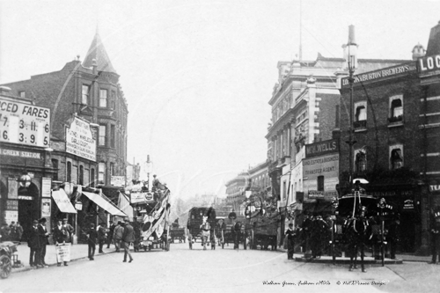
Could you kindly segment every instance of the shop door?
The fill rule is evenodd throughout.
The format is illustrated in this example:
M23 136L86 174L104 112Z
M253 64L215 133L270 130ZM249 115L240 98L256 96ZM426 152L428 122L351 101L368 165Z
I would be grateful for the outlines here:
M400 219L400 251L405 252L411 253L415 252L415 234L417 219L415 212L402 212Z
M22 237L25 241L28 236L28 231L31 229L33 220L39 220L39 209L38 198L39 200L38 194L39 195L38 189L33 183L27 188L20 188L18 191L19 202L18 205L18 220L23 228L24 232Z

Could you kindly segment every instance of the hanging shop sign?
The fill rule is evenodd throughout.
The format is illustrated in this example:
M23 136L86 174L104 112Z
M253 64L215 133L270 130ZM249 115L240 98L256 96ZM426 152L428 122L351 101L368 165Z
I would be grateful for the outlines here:
M0 142L4 142L42 147L48 147L50 138L50 109L36 106L31 104L27 104L0 98Z
M96 140L93 134L89 123L78 118L79 117L74 117L74 118L70 125L66 127L66 152L92 161L96 161Z

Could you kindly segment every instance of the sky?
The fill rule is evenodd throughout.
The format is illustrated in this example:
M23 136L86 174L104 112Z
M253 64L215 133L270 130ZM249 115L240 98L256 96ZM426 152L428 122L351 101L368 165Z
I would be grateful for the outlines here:
M128 161L141 164L145 171L147 155L151 157L153 171L171 190L175 198L186 198L199 194L212 194L225 198L225 183L239 173L267 160L267 128L271 115L270 98L278 77L277 62L297 59L301 39L304 60L315 60L319 52L326 57L342 57L342 45L348 41L348 25L355 24L358 58L410 59L412 49L418 42L426 48L430 30L440 19L440 0L302 0L228 0L220 1L196 0L174 1L167 0L99 1L46 1L0 1L0 83L29 79L33 75L60 70L67 63L77 58L84 59L97 29L120 80L128 106Z

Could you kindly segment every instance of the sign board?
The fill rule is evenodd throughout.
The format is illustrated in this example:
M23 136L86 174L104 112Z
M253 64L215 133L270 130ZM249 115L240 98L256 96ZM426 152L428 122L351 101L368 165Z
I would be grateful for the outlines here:
M410 199L408 199L404 201L403 210L414 210L414 201Z
M33 200L34 199L33 196L27 196L22 195L18 196L18 199L21 200Z
M427 77L436 75L440 75L440 55L432 55L430 56L426 56L418 60L418 71L422 77Z
M46 217L46 218L51 216L51 199L46 198L42 198L41 209L41 213L42 217Z
M31 104L22 103L6 99L0 97L0 142L4 142L35 146L44 147L48 147L50 139L50 109L36 106Z
M416 71L416 66L415 62L410 62L412 63L407 63L378 70L367 72L354 76L354 84L363 82L376 81L385 79L407 73L407 72ZM342 87L349 87L349 78L342 78Z
M76 210L77 210L81 211L83 206L82 202L76 202L75 205Z
M70 243L68 243L61 245L57 245L55 246L56 250L56 258L58 263L65 262L69 262L70 260Z
M18 197L18 183L15 178L8 178L8 198L11 199L17 199Z
M12 200L8 199L7 201L6 199L6 210L9 210L18 211L18 200Z
M92 161L96 161L96 140L93 134L89 123L80 119L77 117L75 117L70 125L71 126L66 127L66 152Z
M48 177L43 177L42 180L42 197L45 198L50 198L51 196L51 187L52 179Z
M153 193L143 192L132 192L130 195L130 201L132 204L135 203L145 202L154 200L154 196Z
M122 187L125 186L125 176L111 176L111 185L116 186Z
M321 156L330 153L334 153L339 151L339 145L337 140L326 140L328 141L323 141L316 143L311 144L307 144L305 147L306 153L306 158Z
M5 210L4 213L5 222L9 225L13 222L17 223L18 221L18 211L15 211Z
M308 195L308 198L326 198L337 197L336 184L339 184L339 154L330 154L322 156L304 159L303 164L304 190ZM321 181L322 186L318 187L318 181Z
M24 151L9 149L0 149L0 154L6 156L20 157L24 158L41 159L41 154L36 152L32 152Z

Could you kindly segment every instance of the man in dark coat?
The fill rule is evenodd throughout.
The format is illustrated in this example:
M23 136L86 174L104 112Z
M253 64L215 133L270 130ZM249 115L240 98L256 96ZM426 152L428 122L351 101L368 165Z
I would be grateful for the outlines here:
M296 234L295 230L293 229L293 225L294 224L290 223L286 232L285 235L287 238L287 253L288 259L293 259L294 249L294 241Z
M235 233L234 245L234 249L239 249L239 243L241 238L242 232L241 234L241 229L242 225L240 221L237 221L233 228Z
M45 267L48 267L46 263L45 264L46 246L48 241L48 237L50 233L47 231L46 224L46 220L45 218L41 218L38 222L39 222L38 229L39 234L40 250L40 264Z
M326 241L325 241L327 237L328 227L327 223L323 220L322 216L318 214L313 221L311 227L311 238L310 236L311 241L312 257L315 258L319 257L322 255L322 251L325 245L326 245Z
M110 248L110 244L112 243L114 230L116 225L115 224L112 220L110 227L109 228L109 232L107 236L107 248Z
M98 235L99 253L103 253L103 246L106 240L106 227L105 223L101 223L98 227L97 229Z
M88 248L88 256L89 260L93 261L96 248L96 241L98 237L98 234L93 223L90 226L90 227L86 234L87 238Z
M28 246L30 249L30 255L29 262L31 267L34 268L43 267L40 263L40 243L39 239L38 222L37 220L33 220L33 225L29 231L28 238Z
M127 255L128 255L130 259L129 262L130 264L133 260L133 258L129 250L129 246L131 242L134 242L134 228L133 228L128 220L126 220L125 222L124 233L123 231L122 241L124 249L124 258L123 262L126 262L127 260Z

